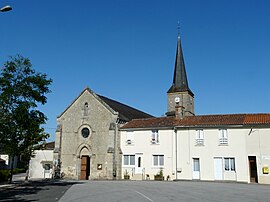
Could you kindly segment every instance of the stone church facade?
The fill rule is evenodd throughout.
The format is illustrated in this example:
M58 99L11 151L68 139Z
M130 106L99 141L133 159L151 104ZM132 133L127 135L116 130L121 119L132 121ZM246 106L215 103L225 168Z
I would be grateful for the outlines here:
M55 172L62 175L66 179L86 180L93 179L120 179L121 177L122 154L120 146L120 137L119 128L125 123L135 118L148 118L153 116L108 98L95 94L91 89L86 88L66 109L57 119L58 125L55 138L55 148L54 152Z

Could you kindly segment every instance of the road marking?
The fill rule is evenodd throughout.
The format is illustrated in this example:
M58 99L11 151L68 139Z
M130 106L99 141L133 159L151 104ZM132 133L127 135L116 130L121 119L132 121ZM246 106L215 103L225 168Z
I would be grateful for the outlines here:
M145 195L137 191L134 191L139 194L148 200L152 202L154 202L154 201Z

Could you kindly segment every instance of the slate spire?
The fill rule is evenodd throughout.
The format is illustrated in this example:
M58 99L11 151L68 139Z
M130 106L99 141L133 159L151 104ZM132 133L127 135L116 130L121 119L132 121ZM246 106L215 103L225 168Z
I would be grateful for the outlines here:
M192 96L194 95L190 89L189 88L188 83L185 66L184 61L183 53L181 45L180 34L178 33L177 47L175 65L174 74L172 86L170 88L167 92L168 93L185 92L189 92Z

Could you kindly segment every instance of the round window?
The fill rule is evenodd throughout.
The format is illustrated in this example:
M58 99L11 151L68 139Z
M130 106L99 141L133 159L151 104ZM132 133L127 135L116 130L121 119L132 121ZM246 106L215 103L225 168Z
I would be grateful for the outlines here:
M87 128L83 128L81 132L81 135L85 138L87 138L89 136L90 132L91 131Z

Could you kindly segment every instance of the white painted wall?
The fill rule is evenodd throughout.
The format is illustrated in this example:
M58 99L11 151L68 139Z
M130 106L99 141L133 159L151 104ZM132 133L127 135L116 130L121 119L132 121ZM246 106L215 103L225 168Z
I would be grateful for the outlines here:
M173 171L174 162L173 164L174 154L172 145L173 139L173 130L159 130L159 144L152 144L151 142L152 134L152 130L141 130L133 132L134 137L131 144L127 144L126 141L127 131L121 131L121 147L123 155L142 155L142 163L143 173L142 178L145 179L147 174L149 175L150 179L154 179L154 175L160 171L162 167L165 178L169 175L172 180L174 174ZM164 155L164 166L160 167L161 166L153 166L153 155ZM134 175L135 166L124 166L124 159L122 159L122 176L125 173L126 169L132 178L133 173Z
M192 180L192 172L193 168L192 166L193 158L199 158L200 162L200 180L215 180L215 171L214 158L222 158L223 167L223 171L222 175L224 180L243 181L247 182L248 178L247 165L246 149L245 138L245 134L247 134L248 130L240 129L228 129L228 145L219 145L219 131L217 127L213 129L203 129L204 133L204 145L196 145L196 129L178 130L177 134L178 136L178 167L181 168L182 172L178 174L178 179L183 179ZM236 171L224 171L224 158L235 158L235 163Z
M42 166L46 163L47 164L51 163L52 166L53 160L53 150L35 150L34 152L35 156L31 158L29 165L29 179L34 178L51 178L52 176L52 169L45 171L44 167Z
M265 167L270 167L270 129L266 128L256 129L251 130L250 128L234 128L227 128L228 136L228 144L224 145L219 145L219 128L204 128L204 145L196 145L196 129L187 129L181 128L177 130L177 148L175 143L176 139L175 134L173 129L159 130L159 135L160 139L159 144L155 145L151 144L151 138L152 130L140 130L134 131L134 140L129 146L126 142L126 131L121 131L121 148L124 156L126 154L132 155L141 154L143 155L143 167L145 170L145 174L150 174L150 179L154 179L154 175L159 171L160 167L154 167L152 157L153 154L163 154L165 158L165 163L163 168L164 172L164 176L170 175L170 179L188 180L192 180L194 176L198 176L198 173L193 173L193 158L199 158L200 165L199 178L201 180L215 181L215 166L214 159L222 159L222 180L229 181L245 182L249 183L250 181L249 165L248 156L256 156L257 161L258 181L259 183L270 184L270 174L264 174L262 170ZM235 171L225 171L224 166L224 158L235 158ZM131 176L135 166L124 166L124 163L122 169L122 174L127 170ZM176 155L177 157L177 167L176 164Z
M246 135L247 149L247 156L256 156L257 165L258 183L265 184L270 184L270 174L264 174L263 171L263 167L270 167L270 129L266 129L257 128L250 130L249 131L248 135ZM248 168L248 172L249 174L249 170Z

